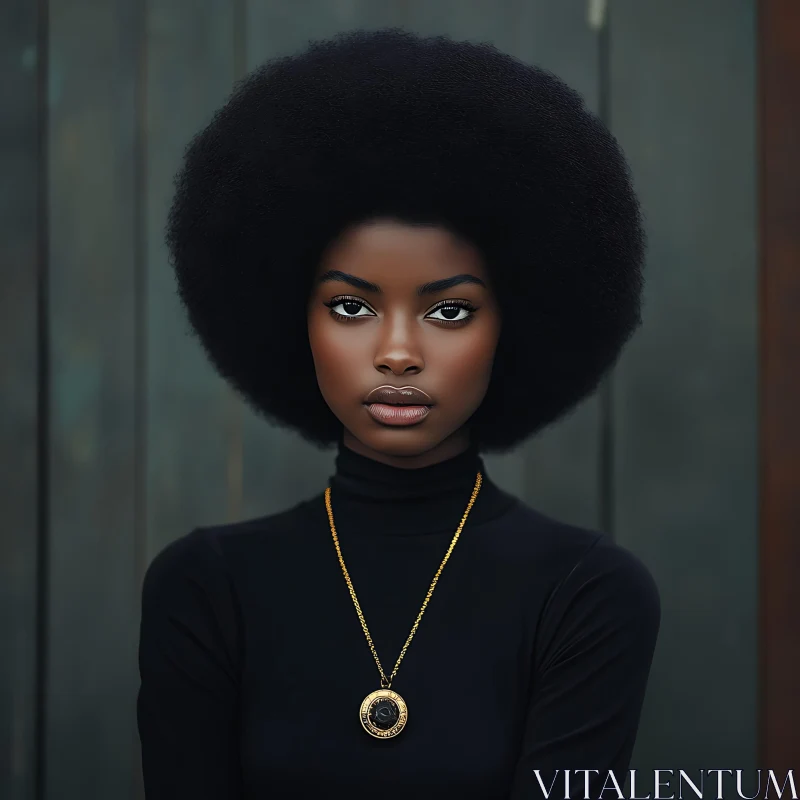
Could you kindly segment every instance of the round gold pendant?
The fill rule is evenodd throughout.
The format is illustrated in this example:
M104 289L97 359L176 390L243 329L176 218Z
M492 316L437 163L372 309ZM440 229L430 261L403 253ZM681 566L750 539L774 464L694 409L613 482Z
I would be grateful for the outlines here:
M369 734L380 739L395 737L402 731L406 724L408 715L406 703L400 695L389 689L381 689L373 692L367 696L361 704L359 716L362 725Z

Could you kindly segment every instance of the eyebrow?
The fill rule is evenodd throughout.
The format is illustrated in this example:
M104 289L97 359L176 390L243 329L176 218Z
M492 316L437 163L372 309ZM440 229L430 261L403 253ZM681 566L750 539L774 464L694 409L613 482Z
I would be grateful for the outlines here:
M425 283L417 287L417 294L421 296L432 294L448 289L461 284L475 284L486 287L485 282L476 276L464 273L447 278ZM328 270L319 277L318 284L330 281L341 281L359 289L379 294L384 293L380 286L364 279L338 270Z

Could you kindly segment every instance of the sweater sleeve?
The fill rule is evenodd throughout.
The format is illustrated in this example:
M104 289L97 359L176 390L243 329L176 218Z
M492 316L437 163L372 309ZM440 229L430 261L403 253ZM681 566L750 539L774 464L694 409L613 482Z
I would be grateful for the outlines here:
M530 800L547 797L600 799L614 793L614 777L623 792L638 726L661 619L660 595L650 572L633 553L600 536L551 595L542 617L537 645L536 667L522 747L510 796L511 800Z
M238 605L224 566L221 552L203 529L197 529L171 543L154 558L145 575L142 591L140 638L138 651L140 684L137 701L137 720L141 745L144 786L146 800L176 800L181 797L196 800L239 800L243 796L238 748L239 636Z

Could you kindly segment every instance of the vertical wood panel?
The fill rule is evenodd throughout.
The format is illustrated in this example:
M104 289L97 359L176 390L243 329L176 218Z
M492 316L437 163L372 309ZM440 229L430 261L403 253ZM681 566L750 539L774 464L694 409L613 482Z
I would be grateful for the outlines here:
M800 325L800 99L800 5L790 0L763 0L759 3L760 129L759 153L761 169L760 201L761 260L761 481L760 658L760 764L780 772L800 766L800 735L797 731L800 706L797 684L800 673L800 584L796 575L800 557Z
M146 533L138 580L149 562L165 545L197 526L223 522L238 509L241 458L238 400L209 364L179 302L164 238L168 210L173 196L173 181L189 139L209 121L214 110L223 103L233 85L236 64L234 18L235 4L230 0L204 0L190 4L177 0L149 0L147 11L144 49L146 82L143 112L146 122L146 152L143 189L145 206L146 364L143 374L146 415L145 438L146 488L145 497ZM140 758L136 761L137 797L143 798Z
M583 94L591 108L597 106L597 36L586 23L584 4L566 4L551 0L442 0L436 3L415 0L375 3L364 0L315 0L290 7L280 2L248 2L248 68L252 68L267 58L301 49L310 37L329 36L349 28L398 25L426 34L444 33L459 38L490 41L521 58L555 70ZM487 467L499 484L529 500L542 509L573 522L595 526L598 522L598 403L595 397L588 399L572 416L554 425L512 453L487 457ZM245 410L245 515L277 510L320 490L333 467L333 453L315 449L293 434L272 427Z
M753 3L748 0L618 0L611 9L611 124L630 159L648 222L650 241L643 327L616 369L614 392L617 540L639 552L653 571L662 594L663 620L636 751L637 766L648 770L668 763L689 770L724 764L747 770L754 766L756 709L757 433L757 332L754 133L755 27ZM687 724L686 708L692 710L691 725Z
M138 165L136 104L138 4L127 0L50 0L49 195L51 287L50 304L52 363L50 540L48 629L49 649L47 709L45 797L54 800L124 800L133 796L134 766L137 583L135 577L136 496L137 492L136 279L137 238L136 171Z
M213 111L222 104L233 86L234 68L233 4L228 0L206 0L188 5L180 0L151 0L148 6L146 50L146 196L147 353L146 384L147 408L147 555L149 560L169 542L195 526L225 521L229 510L229 455L235 438L231 391L210 366L178 300L173 272L169 264L164 238L167 212L173 196L173 182L185 148L192 136L209 122Z
M40 182L39 137L43 121L39 115L39 71L38 12L36 3L17 0L0 5L0 106L2 113L0 128L0 268L3 274L0 295L0 453L0 506L3 510L3 529L0 535L0 748L0 796L6 800L33 800L36 786L37 572L37 446L38 337L37 276L40 270L38 242L40 234Z

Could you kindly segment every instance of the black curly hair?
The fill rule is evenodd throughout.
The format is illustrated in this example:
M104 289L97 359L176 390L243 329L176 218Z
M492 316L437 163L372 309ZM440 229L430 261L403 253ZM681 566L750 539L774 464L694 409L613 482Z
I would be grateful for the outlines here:
M312 43L301 53L271 60L239 82L226 103L187 147L168 220L167 240L181 298L195 332L215 368L259 413L324 448L338 442L342 428L319 392L307 335L306 309L315 269L329 243L350 224L380 218L439 224L472 243L484 257L504 320L489 388L471 422L472 435L483 451L503 452L574 408L598 386L641 321L642 267L645 244L641 213L625 158L614 137L574 91L553 74L498 51L494 46L387 28L375 31L355 30Z

